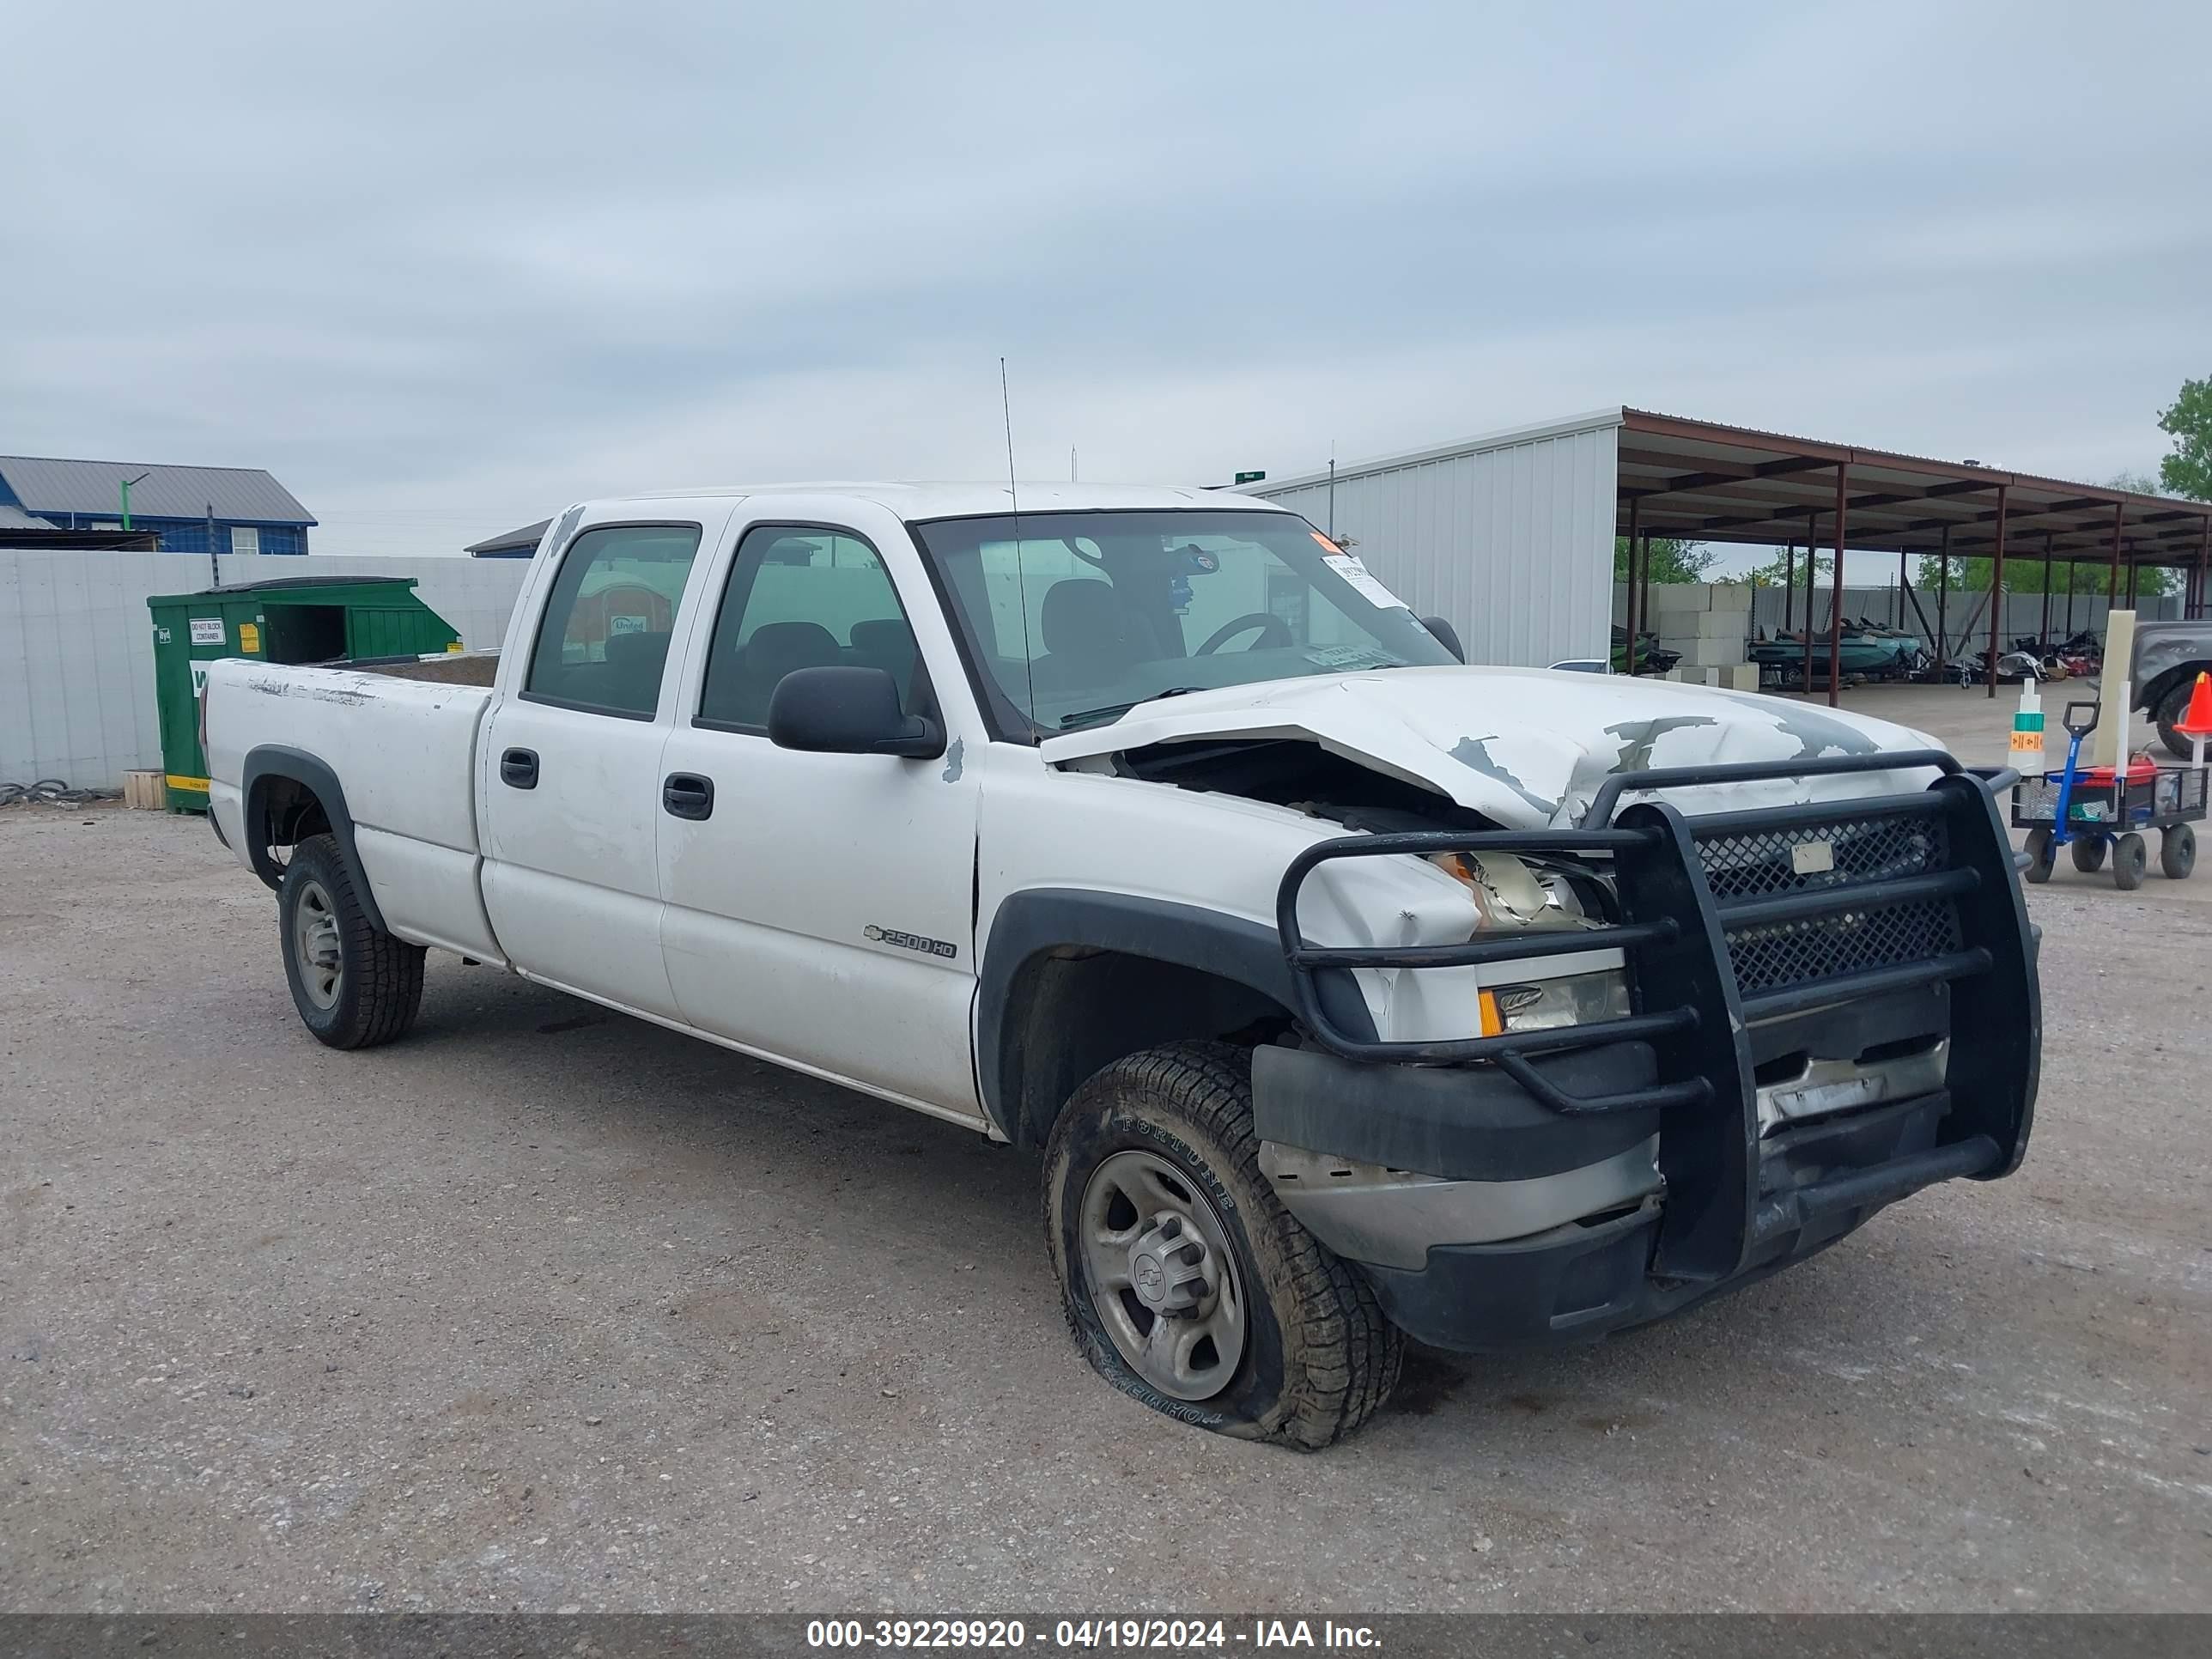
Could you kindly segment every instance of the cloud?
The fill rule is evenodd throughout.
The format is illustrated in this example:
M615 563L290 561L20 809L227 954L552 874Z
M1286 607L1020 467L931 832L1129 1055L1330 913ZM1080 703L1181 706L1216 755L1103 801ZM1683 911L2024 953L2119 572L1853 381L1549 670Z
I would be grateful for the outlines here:
M270 466L325 519L325 551L447 551L592 493L746 477L994 476L1003 465L996 361L1009 357L1024 470L1062 477L1073 446L1088 477L1213 481L1242 466L1286 472L1615 401L2078 477L2155 460L2154 410L2212 356L2201 164L2212 123L2191 71L2212 40L2203 8L2172 8L2149 40L2070 5L1862 6L1846 15L1767 7L1124 6L1073 21L1012 6L657 6L158 7L130 0L99 9L44 4L15 29L10 95L0 110L0 159L12 187L0 248L12 340L0 370L12 449ZM63 66L95 62L130 94L92 99Z

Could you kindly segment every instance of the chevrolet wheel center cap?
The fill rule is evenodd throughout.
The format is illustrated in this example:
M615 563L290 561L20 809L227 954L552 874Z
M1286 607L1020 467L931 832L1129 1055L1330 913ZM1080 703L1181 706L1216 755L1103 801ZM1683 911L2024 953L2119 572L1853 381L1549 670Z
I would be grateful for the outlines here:
M1156 1258L1148 1254L1138 1255L1134 1265L1133 1277L1139 1298L1148 1305L1157 1305L1162 1299L1165 1277L1161 1265Z

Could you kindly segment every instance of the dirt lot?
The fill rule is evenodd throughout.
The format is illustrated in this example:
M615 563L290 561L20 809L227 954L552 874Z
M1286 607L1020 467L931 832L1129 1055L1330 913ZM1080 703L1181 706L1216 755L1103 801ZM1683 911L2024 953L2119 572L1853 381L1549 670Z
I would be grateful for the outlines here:
M1812 1264L1673 1323L1581 1352L1486 1363L1419 1354L1393 1409L1348 1445L1311 1457L1206 1437L1151 1415L1090 1376L1061 1334L1025 1159L960 1132L439 957L413 1037L362 1056L324 1051L298 1027L281 980L271 900L191 818L19 807L0 823L0 1609L461 1608L1156 1611L1516 1608L2212 1608L2212 1127L2203 1079L2212 1055L2212 880L2125 893L2066 869L2031 900L2045 936L2047 1037L2036 1142L2019 1177L1921 1194ZM1972 759L2001 757L2009 701L1902 690L1853 701L1939 732Z

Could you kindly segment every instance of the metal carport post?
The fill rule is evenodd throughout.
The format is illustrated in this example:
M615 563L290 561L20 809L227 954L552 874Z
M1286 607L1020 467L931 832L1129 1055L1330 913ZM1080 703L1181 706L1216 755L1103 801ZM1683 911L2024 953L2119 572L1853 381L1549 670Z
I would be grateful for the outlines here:
M1844 549L1847 530L1849 461L1840 461L1837 465L1834 563L1832 576L1830 672L1827 702L1831 708L1839 706L1840 639L1842 623L1840 610L1844 588Z
M2112 611L2120 607L2120 566L2125 504L2116 502L2110 554L2108 581L2107 633L2110 626L2109 618Z
M1637 645L1640 623L1638 613L1636 556L1638 535L1639 498L1632 495L1630 500L1626 564L1626 590L1625 603L1626 623L1626 641L1624 655L1624 672L1633 678L1636 667ZM1610 647L1608 640L1607 661L1609 666Z
M1999 637L2002 610L2005 538L2008 486L2001 483L1996 489L1996 505L1993 539L1986 696L1994 700L1996 691Z
M2045 552L2044 559L2043 599L2039 647L2039 651L2047 651L2050 646L2049 636L2051 627L2052 554L2054 533L2047 531L2045 539Z
M1936 653L1938 674L1942 674L1948 663L1948 628L1947 617L1948 580L1948 568L1951 527L1948 523L1942 526L1939 554L1939 586Z
M1652 545L1652 534L1647 532L1642 538L1641 590L1639 603L1639 613L1644 617L1644 626L1650 628Z
M1817 566L1816 512L1808 509L1808 586L1802 691L1808 699L1812 695L1812 678L1816 628L1814 583Z

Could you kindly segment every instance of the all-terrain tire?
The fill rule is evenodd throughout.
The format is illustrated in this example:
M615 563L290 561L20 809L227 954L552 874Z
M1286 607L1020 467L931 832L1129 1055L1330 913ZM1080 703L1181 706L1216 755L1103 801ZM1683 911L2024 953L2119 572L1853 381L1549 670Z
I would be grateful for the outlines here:
M1260 1168L1252 1118L1249 1051L1217 1042L1183 1042L1139 1052L1111 1063L1084 1083L1060 1115L1045 1151L1042 1198L1047 1242L1070 1329L1086 1360L1110 1382L1158 1410L1193 1425L1237 1437L1277 1440L1300 1449L1321 1449L1356 1428L1382 1404L1399 1378L1404 1345L1359 1270L1328 1250L1286 1211ZM1249 1332L1233 1376L1216 1395L1200 1401L1167 1398L1127 1361L1109 1336L1097 1306L1079 1235L1086 1184L1105 1159L1130 1150L1160 1158L1209 1202L1227 1238L1244 1292Z
M386 1043L403 1035L414 1021L421 1003L425 953L423 947L402 941L374 925L361 903L353 874L333 836L312 836L295 847L279 889L280 936L288 984L301 1021L319 1041L335 1048L353 1049ZM303 912L311 934L322 916L329 918L322 937L335 936L336 978L302 955Z
M2102 836L2093 834L2076 835L2069 843L2069 853L2074 867L2083 873L2094 873L2102 868L2107 857L2107 843Z
M2116 837L2112 844L2113 875L2116 887L2123 890L2134 890L2141 886L2148 866L2148 848L2143 837L2138 833L2130 832Z
M2193 673L2169 690L2151 714L2162 744L2176 757L2186 761L2192 757L2192 740L2180 734L2175 728L2185 715L2194 688L2195 677Z
M2160 845L2160 866L2163 875L2171 879L2185 879L2192 873L2196 852L2196 839L2191 824L2182 823L2172 825L2162 832Z
M2051 830L2038 827L2030 830L2026 839L2024 850L2027 861L2024 869L2024 878L2027 883L2038 884L2047 883L2054 867L2056 851Z

